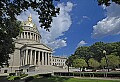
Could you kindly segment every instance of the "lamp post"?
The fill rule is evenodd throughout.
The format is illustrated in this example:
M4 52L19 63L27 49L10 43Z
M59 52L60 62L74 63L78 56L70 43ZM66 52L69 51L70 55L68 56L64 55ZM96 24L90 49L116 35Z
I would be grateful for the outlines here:
M107 66L108 72L109 72L108 64L108 60L106 54L107 53L104 49L103 51L103 55L104 54Z

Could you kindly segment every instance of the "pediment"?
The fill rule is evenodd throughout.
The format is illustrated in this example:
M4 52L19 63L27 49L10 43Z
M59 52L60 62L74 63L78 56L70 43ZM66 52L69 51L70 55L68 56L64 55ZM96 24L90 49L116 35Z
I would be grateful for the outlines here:
M44 44L28 44L25 46L30 47L31 47L40 49L52 51L52 49L46 45Z

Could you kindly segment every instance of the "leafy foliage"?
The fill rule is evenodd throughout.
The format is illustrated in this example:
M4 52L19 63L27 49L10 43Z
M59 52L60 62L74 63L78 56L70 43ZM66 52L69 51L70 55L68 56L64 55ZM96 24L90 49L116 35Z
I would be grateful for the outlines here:
M91 58L93 54L93 53L89 51L89 49L90 47L85 46L83 47L82 45L80 48L79 46L75 52L75 56L76 54L78 56L79 54L79 58L82 58L86 60L86 61L90 60L88 59Z
M120 42L109 43L97 42L92 45L90 46L82 46L77 48L74 54L69 57L69 58L73 59L71 60L71 64L73 64L73 61L79 58L80 58L84 59L87 63L89 66L89 63L91 67L94 67L93 63L94 64L98 64L98 66L100 65L103 66L101 67L106 66L106 60L104 59L105 55L103 52L103 50L106 50L106 56L109 57L110 55L114 55L110 57L108 61L111 68L118 66L120 63L119 64L117 63L115 65L115 61L116 62L118 62L118 60L120 57ZM97 63L102 62L99 64ZM113 61L114 61L114 63L112 63ZM109 62L110 60L111 62ZM90 63L91 61L91 65Z
M73 66L77 68L80 68L87 67L87 64L84 59L75 59L73 62Z
M14 52L14 38L16 38L16 37L20 32L22 29L20 28L21 26L20 27L20 22L16 21L12 21L7 19L5 20L3 20L5 24L4 25L0 24L0 66L5 65L3 64L8 65L9 54Z
M88 61L90 67L96 68L100 66L100 63L93 58L90 58Z
M117 56L113 55L109 55L107 56L108 62L108 66L114 69L114 68L120 64L120 60L119 62L120 58ZM107 66L105 57L103 57L101 61L101 66Z
M49 31L50 25L52 21L52 17L56 17L57 15L57 13L59 13L60 8L55 8L54 3L53 5L53 0L38 0L40 1L36 0L11 0L13 1L9 0L1 0L0 3L1 7L0 5L0 17L1 15L0 20L1 24L3 24L5 23L1 21L6 18L12 20L12 21L16 20L16 15L20 15L21 12L25 11L29 8L31 8L38 13L39 17L39 22L41 23L41 27L42 27L48 31Z
M116 4L120 4L120 0L96 0L98 1L98 5L102 5L103 4L107 6L108 6L112 3L110 2L115 2Z

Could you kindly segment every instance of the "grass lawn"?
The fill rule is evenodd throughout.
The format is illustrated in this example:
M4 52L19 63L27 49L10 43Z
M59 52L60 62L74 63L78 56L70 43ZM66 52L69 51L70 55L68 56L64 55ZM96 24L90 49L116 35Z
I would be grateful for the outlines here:
M48 78L38 78L33 80L32 82L120 82L120 79L119 81L117 80L103 80L93 79L95 80L89 79L84 79L72 78L58 77L50 77Z

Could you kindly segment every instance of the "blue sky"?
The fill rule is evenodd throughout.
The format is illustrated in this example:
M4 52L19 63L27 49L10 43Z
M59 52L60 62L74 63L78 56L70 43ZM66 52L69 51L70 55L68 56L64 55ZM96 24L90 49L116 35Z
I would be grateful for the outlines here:
M37 17L38 17L37 13L30 9L28 11L24 12L19 16L17 18L22 21L28 20L27 19L27 15L28 17L31 12L33 19L33 21L37 26L42 36L42 40L41 41L43 42L54 49L54 51L53 55L62 56L68 56L74 53L75 49L79 46L87 46L91 45L96 42L100 41L107 42L113 42L120 41L120 6L113 3L112 4L110 7L100 6L98 6L96 0L61 0L56 6L61 8L60 13L60 15L56 18L53 19L52 28L50 29L51 31L49 33L39 27L39 23Z

